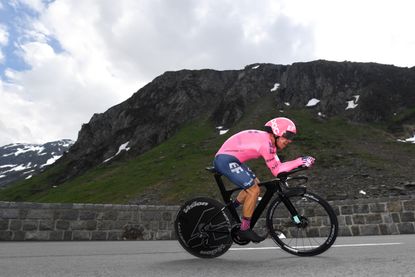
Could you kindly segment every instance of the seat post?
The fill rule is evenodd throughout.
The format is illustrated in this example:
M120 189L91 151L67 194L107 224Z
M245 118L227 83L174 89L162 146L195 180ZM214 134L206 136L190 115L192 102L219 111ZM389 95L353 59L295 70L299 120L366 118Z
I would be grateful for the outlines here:
M231 201L230 199L231 193L228 192L225 188L225 186L221 177L221 174L215 173L214 176L217 184L219 188L222 195L223 201L224 199L225 204L229 204Z
M225 186L221 177L221 174L215 173L215 175L214 176L219 188L226 207L228 208L228 210L231 214L236 223L239 223L240 225L241 221L240 218L235 208L232 203L231 198L232 193L236 190L232 190L228 191L225 189Z

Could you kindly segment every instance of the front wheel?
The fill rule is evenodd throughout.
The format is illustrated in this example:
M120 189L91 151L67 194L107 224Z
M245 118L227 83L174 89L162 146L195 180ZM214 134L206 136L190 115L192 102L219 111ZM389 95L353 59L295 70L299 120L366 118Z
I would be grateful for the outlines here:
M223 254L229 249L232 244L231 229L231 223L225 206L216 200L203 197L188 200L180 209L178 213L174 224L177 238L184 249L193 255L202 258L212 258L217 257Z
M275 199L271 204L267 214L267 226L271 236L276 243L284 250L292 254L300 256L312 256L320 254L329 249L336 239L338 231L338 224L337 217L331 206L322 198L312 193L305 193L304 195L296 196L287 196L284 201L280 198ZM295 209L298 214L291 214L287 207L291 204Z

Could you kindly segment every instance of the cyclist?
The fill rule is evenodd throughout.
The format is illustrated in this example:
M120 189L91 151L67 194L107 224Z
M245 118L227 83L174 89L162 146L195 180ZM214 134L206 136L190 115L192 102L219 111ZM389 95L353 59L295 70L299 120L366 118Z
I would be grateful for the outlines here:
M228 178L231 182L244 189L238 195L233 204L236 207L243 204L242 221L238 235L243 240L248 240L254 242L259 242L264 240L250 228L250 221L260 193L259 182L255 175L244 162L249 160L256 159L262 156L271 172L275 176L282 172L287 172L300 166L311 167L314 163L314 158L310 156L300 157L294 160L282 163L277 156L277 151L283 150L287 145L291 143L297 132L295 124L290 119L282 117L277 117L267 122L264 127L265 131L255 130L247 130L239 132L228 139L225 142L216 154L214 161L214 166L217 171Z

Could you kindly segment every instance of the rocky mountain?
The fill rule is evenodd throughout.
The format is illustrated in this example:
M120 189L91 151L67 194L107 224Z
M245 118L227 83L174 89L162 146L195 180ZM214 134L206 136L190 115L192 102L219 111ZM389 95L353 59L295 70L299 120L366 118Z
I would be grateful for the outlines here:
M403 117L397 126L389 126L395 131L404 131L403 128L409 128L410 133L414 131L413 126L403 126L406 124L413 125L415 121L413 114L405 117L404 113L415 107L415 68L404 68L373 63L332 62L322 61L317 61L308 63L296 63L289 67L282 79L282 86L279 94L280 104L288 102L297 107L302 107L308 99L316 98L321 100L318 104L318 110L323 114L329 116L342 115L356 122L383 122L392 121L399 116Z
M73 146L46 172L0 194L0 199L19 201L42 201L142 203L164 202L177 204L196 192L206 195L217 193L203 168L210 163L215 152L226 137L239 130L250 128L259 128L271 117L283 115L295 119L301 130L297 142L291 146L289 152L280 154L282 158L292 158L306 153L317 157L318 165L311 173L314 181L309 184L313 191L332 199L356 198L370 196L406 195L415 193L415 148L411 142L415 139L415 68L404 68L372 63L338 62L319 60L289 65L251 64L240 70L184 70L164 73L136 92L132 97L101 114L95 114L88 123L83 125ZM253 167L260 177L270 174L260 161L260 166ZM230 128L229 132L221 137L215 128L220 126L221 135Z
M42 144L27 144L19 143L6 145L0 147L0 187L4 187L8 184L21 179L29 179L34 175L44 170L48 166L52 164L63 155L64 152L69 150L70 146L74 143L72 140L68 140L61 140Z
M183 70L175 72L166 72L138 91L129 99L101 114L95 114L88 123L83 125L76 142L70 151L61 161L67 165L63 175L56 176L55 182L59 183L78 175L112 157L121 151L120 146L128 147L129 151L123 151L122 155L133 156L143 153L166 140L185 124L201 117L209 118L219 125L228 128L238 121L254 102L264 96L272 94L278 109L290 108L313 109L320 117L343 116L355 122L388 122L390 130L402 136L412 136L415 131L415 68L404 68L373 63L335 62L320 60L311 62L288 65L260 64L249 65L242 70L219 71L213 70Z

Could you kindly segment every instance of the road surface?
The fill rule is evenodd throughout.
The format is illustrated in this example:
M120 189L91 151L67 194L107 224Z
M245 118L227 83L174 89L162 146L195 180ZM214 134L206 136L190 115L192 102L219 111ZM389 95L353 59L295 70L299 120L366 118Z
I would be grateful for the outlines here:
M267 240L259 244L251 244L242 247L234 246L221 257L214 259L199 259L185 252L176 241L117 241L101 242L97 241L77 242L0 242L0 276L14 277L19 276L112 276L172 276L238 276L375 276L415 276L415 235L400 235L396 236L340 237L329 251L315 257L297 257L283 251L276 247L272 240Z

